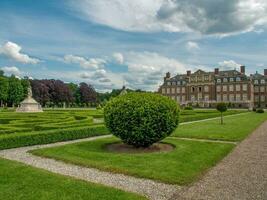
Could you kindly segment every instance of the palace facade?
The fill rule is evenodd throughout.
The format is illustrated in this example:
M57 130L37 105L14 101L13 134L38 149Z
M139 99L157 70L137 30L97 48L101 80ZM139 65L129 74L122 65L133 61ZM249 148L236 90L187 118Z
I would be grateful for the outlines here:
M240 108L267 107L267 69L264 70L264 74L255 73L249 76L245 75L245 66L240 66L240 71L234 70L220 71L219 68L215 68L213 72L206 72L202 70L198 70L192 74L190 70L185 74L179 74L172 77L169 71L164 78L164 83L160 87L158 92L173 99L183 106L190 105L202 107L214 107L219 102L226 102L232 107Z

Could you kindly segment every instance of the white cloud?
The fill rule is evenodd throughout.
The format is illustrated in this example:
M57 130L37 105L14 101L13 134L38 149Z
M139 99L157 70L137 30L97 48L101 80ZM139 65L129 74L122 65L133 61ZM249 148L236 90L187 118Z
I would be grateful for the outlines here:
M113 57L117 63L122 64L123 64L124 60L124 56L120 53L115 53L114 52Z
M153 52L131 52L125 54L125 63L128 67L128 72L124 74L124 78L125 78L129 86L135 89L139 89L156 90L159 85L163 80L164 74L169 71L169 72L174 73L173 76L177 73L184 73L186 70L184 64L174 59L163 56Z
M207 0L203 1L195 0L190 1L182 0L103 0L70 0L70 7L76 10L74 13L85 19L117 29L128 31L132 31L153 32L157 31L180 32L196 32L204 34L212 34L225 36L254 30L259 26L267 24L267 0Z
M3 70L6 74L11 75L20 76L21 74L20 70L16 67L15 66L11 66L11 67L6 66L1 68L0 69Z
M103 59L99 58L93 58L87 59L83 57L72 55L66 55L64 56L64 60L66 63L70 63L79 64L82 68L87 69L94 69L94 70L98 69L103 68L106 63L107 62Z
M221 70L230 70L238 68L242 65L240 64L239 64L232 60L227 60L229 61L223 61L218 63L219 66Z
M10 42L5 43L4 45L0 47L0 54L2 54L9 58L10 58L18 62L29 64L36 64L41 61L35 58L32 58L25 54L21 53L21 51L22 47L15 43L8 41Z
M199 45L198 44L198 43L190 41L189 40L186 44L186 48L188 51L192 51L200 49Z

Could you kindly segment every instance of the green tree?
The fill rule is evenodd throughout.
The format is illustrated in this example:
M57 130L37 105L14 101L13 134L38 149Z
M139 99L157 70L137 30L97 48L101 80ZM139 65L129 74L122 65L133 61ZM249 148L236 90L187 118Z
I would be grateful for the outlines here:
M0 106L1 108L4 104L5 103L7 102L8 96L8 89L9 87L8 78L3 76L0 76Z
M12 104L12 107L19 104L19 103L23 98L24 93L23 91L23 87L20 80L13 75L9 78L9 82L8 97L8 101L11 106Z
M222 102L220 103L218 103L216 107L216 108L221 114L221 124L223 124L223 112L226 112L227 111L227 107L226 103Z
M25 78L21 80L21 84L23 88L23 98L27 97L28 95L28 88L30 87L30 83L28 77L23 77Z

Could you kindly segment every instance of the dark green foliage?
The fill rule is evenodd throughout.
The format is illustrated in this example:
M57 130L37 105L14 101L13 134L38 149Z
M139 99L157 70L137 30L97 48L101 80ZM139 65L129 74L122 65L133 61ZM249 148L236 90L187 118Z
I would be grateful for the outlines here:
M9 105L13 107L13 106L18 105L23 98L24 96L24 92L23 87L20 80L13 75L9 78L8 99Z
M257 111L256 107L253 107L252 111L255 112Z
M155 94L143 93L127 93L129 94L122 95L112 99L112 100L107 103L104 109L104 116L106 124L111 133L120 138L121 138L124 143L138 147L147 147L163 139L171 134L173 130L177 127L178 123L179 115L179 108L175 101L163 96Z
M256 113L264 113L264 109L260 108L256 110Z
M227 107L226 103L222 102L220 104L219 102L216 106L216 108L221 114L221 124L223 124L223 112L226 112L227 111Z
M77 128L73 128L58 130L54 130L35 132L31 132L27 133L10 135L9 137L1 137L0 140L0 149L5 149L26 146L41 144L45 144L57 142L77 139L95 136L107 134L109 133L105 126L101 125L94 125L96 126Z
M187 106L183 109L186 110L193 110L193 107L191 106Z

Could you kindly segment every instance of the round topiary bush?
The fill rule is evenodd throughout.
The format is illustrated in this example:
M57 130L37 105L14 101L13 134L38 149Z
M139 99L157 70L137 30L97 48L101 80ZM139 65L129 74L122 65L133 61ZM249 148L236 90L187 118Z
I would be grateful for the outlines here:
M163 139L171 134L173 130L177 127L179 118L179 108L176 102L167 97L162 96L157 94L147 93L130 93L128 94L122 95L112 99L106 105L104 109L104 116L106 125L112 134L120 138L124 143L138 147L147 147Z
M260 108L256 110L256 113L264 113L264 109Z

